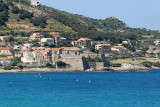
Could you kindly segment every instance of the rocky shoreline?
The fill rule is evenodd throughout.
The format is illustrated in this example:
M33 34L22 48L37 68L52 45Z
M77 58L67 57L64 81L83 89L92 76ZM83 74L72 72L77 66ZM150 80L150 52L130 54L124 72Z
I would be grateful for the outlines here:
M149 68L147 69L117 69L103 70L89 70L85 71L71 70L66 70L62 69L64 70L59 70L48 68L32 68L28 69L22 69L10 70L6 70L0 69L0 73L43 73L56 72L54 73L58 72L56 73L61 72L69 72L67 73L72 72L127 72L125 71L129 72L127 71L133 71L131 72L136 71L147 71L151 70Z

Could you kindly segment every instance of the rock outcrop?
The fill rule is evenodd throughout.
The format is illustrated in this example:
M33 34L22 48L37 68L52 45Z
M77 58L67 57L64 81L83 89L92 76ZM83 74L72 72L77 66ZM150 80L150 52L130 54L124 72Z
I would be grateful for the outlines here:
M48 17L49 15L49 14L43 11L33 7L22 5L24 4L20 4L15 2L14 3L13 2L14 6L18 7L20 9L26 10L31 13L34 13L32 14L36 17Z

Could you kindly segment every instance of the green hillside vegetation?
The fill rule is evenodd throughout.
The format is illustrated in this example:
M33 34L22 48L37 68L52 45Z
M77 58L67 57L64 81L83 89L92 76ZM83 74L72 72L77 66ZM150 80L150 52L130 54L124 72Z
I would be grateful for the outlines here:
M56 31L61 32L61 36L65 37L70 40L79 39L77 38L84 37L88 37L94 40L100 40L98 41L104 40L108 41L114 44L122 43L123 40L130 39L133 44L137 45L135 41L140 40L146 39L151 42L152 41L157 38L159 38L160 34L158 31L137 28L131 28L126 24L118 19L114 17L110 17L105 19L106 20L98 19L94 19L86 17L81 15L71 14L67 12L61 11L54 8L49 7L41 5L37 7L31 6L29 5L29 1L27 0L8 0L7 4L3 3L2 0L1 1L0 16L0 20L2 20L0 25L2 30L1 31L0 33L7 34L5 33L10 34L11 31L18 32L45 32ZM44 12L49 14L49 16L45 17L43 16L35 17L33 13L28 12L28 10L21 10L14 6L14 2L20 3L22 5L26 6L30 8L38 9ZM9 28L4 25L9 24L19 27L13 28ZM130 48L130 50L135 50L134 47L125 46ZM8 18L8 20L4 20L3 16ZM10 6L10 8L7 7ZM18 25L13 25L16 24Z

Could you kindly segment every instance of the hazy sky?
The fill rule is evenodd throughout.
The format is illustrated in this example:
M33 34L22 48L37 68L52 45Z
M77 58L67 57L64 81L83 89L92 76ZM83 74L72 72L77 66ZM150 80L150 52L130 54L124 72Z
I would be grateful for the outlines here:
M36 0L39 1L41 4L56 8L57 9L65 11L76 14L78 14L93 18L100 19L104 19L112 16L117 18L123 21L131 27L138 28L146 28L156 30L160 30L160 0Z

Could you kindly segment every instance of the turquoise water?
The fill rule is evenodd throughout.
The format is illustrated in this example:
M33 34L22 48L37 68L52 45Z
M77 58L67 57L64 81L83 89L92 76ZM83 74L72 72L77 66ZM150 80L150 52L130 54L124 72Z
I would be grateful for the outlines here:
M41 79L38 73L24 74L9 74L11 73L4 74L0 74L0 107L160 107L160 70L152 70L148 72L120 72L98 73L41 73ZM89 83L89 79L90 81L92 83ZM78 78L78 82L76 81Z

